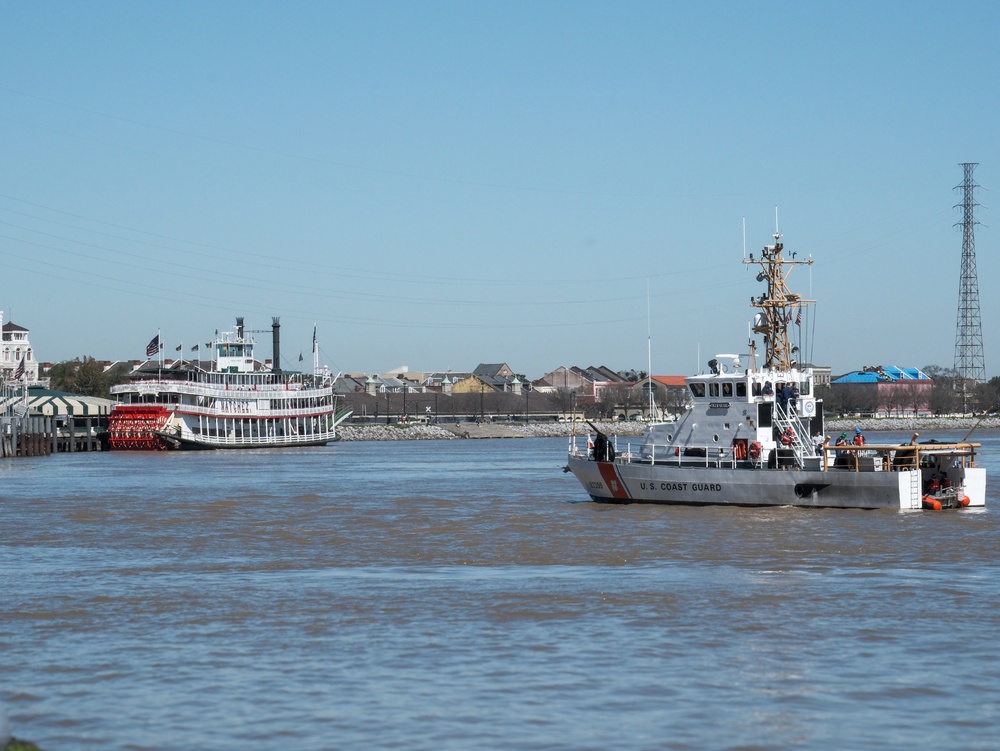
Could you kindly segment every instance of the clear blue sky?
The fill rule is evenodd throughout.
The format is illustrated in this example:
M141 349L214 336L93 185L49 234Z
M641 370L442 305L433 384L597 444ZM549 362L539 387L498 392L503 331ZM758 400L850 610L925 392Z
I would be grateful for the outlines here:
M158 329L169 348L203 342L242 314L251 328L265 329L280 315L286 368L308 353L315 322L325 363L344 371L471 369L481 362L506 362L532 379L561 364L645 369L650 340L654 373L685 374L701 368L714 353L745 351L755 273L742 266L744 217L749 252L771 241L777 206L786 248L816 261L790 278L791 287L820 301L807 323L813 360L840 373L867 365L953 366L962 243L957 210L962 162L980 162L976 244L987 374L1000 374L997 247L1000 233L1000 109L999 3L643 2L5 2L0 5L0 263L0 310L30 330L39 360L139 358Z

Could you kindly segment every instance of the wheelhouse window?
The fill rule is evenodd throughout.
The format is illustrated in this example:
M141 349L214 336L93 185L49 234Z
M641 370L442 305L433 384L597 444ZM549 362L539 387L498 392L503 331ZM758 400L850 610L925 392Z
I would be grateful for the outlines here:
M747 394L747 386L746 382L738 382L735 384L736 388L736 396L740 398L746 398Z
M700 382L696 382L689 385L692 396L696 398L704 398L706 393L705 384Z
M709 383L709 397L719 397L719 384L715 382L711 382L713 383Z

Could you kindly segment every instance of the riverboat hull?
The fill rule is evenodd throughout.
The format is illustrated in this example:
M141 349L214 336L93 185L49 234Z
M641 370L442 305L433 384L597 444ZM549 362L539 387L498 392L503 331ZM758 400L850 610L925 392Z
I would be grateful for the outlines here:
M337 440L336 426L350 415L348 411L335 416L332 412L309 418L258 416L223 417L219 419L197 414L187 414L158 405L117 405L109 416L108 431L100 437L108 450L119 451L205 450L224 449L268 449L323 446Z

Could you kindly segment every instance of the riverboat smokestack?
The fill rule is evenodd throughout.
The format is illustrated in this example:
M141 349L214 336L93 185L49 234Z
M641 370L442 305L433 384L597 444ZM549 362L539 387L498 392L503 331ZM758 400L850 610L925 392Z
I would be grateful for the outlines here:
M242 341L244 332L244 317L236 317L236 337L238 341Z
M272 317L272 324L273 358L272 367L272 371L276 373L281 373L280 360L280 321L279 317Z

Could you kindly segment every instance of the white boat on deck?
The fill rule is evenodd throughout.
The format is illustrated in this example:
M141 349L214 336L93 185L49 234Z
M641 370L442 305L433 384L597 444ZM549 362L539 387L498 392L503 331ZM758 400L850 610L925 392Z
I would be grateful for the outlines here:
M211 345L211 360L174 363L170 368L154 361L131 374L127 383L111 388L112 397L117 402L110 415L106 440L109 450L240 449L293 447L324 445L336 439L336 426L350 415L350 410L337 412L338 398L333 389L333 377L314 363L313 373L281 371L277 318L272 325L274 344L273 368L266 368L254 358L254 341L245 331L242 318L238 318L236 331L217 334Z
M678 420L650 425L640 445L617 448L604 434L571 437L566 470L573 473L593 500L601 502L707 505L792 506L847 508L935 509L985 506L986 470L976 465L976 452L981 444L964 441L952 443L919 442L916 434L909 443L878 445L833 445L825 432L822 401L816 398L813 369L797 367L787 328L811 301L787 290L785 282L795 264L812 264L812 260L785 259L779 233L774 235L775 243L764 248L759 259L751 255L744 263L761 266L757 279L766 283L766 292L750 301L757 310L751 330L764 337L764 367L757 369L756 341L750 339L748 355L718 355L709 362L710 372L685 378L690 406ZM822 445L815 445L812 437L820 434Z

